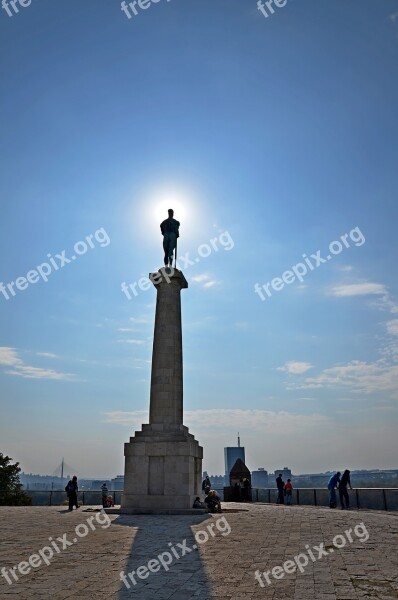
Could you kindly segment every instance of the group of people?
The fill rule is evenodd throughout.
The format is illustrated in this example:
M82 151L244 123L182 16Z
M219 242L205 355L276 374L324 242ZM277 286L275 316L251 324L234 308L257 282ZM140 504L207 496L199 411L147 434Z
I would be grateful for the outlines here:
M251 484L249 478L241 477L239 482L236 482L234 486L234 497L236 502L248 502L252 500L251 491Z
M336 508L337 504L336 490L338 490L340 499L341 509L350 509L350 503L348 491L348 487L353 490L350 479L350 470L346 469L342 476L340 470L331 476L328 483L329 497L329 504L330 508ZM204 508L213 513L217 512L221 512L221 504L220 499L216 491L211 489L211 482L208 476L202 481L202 490L205 497L203 503L198 495L193 504L193 508ZM282 504L291 505L293 486L289 477L286 483L283 480L281 473L276 479L276 483L278 492L276 504ZM77 476L74 476L65 487L69 503L69 511L72 511L74 506L78 509L78 487ZM102 504L105 509L113 506L113 500L111 495L109 495L106 483L101 486ZM238 489L241 500L245 499L249 500L250 487L250 483L247 479L247 484L243 480L242 491Z
M114 506L112 495L110 494L109 493L106 483L104 482L101 487L101 491L102 501L103 508L109 508Z
M280 475L276 479L276 483L278 492L277 499L277 504L285 504L285 498L287 505L291 505L292 501L292 496L293 486L289 477L286 483L283 481L282 474L278 474Z
M73 476L73 478L66 484L65 491L67 495L69 504L69 511L73 511L73 507L79 508L78 501L78 483L77 476ZM103 508L114 507L112 495L109 495L109 492L106 483L102 483L101 490L102 504Z
M350 509L350 503L348 491L348 486L351 490L353 489L351 484L350 477L350 470L346 469L341 477L341 471L336 472L329 480L328 484L329 496L329 504L330 508L336 508L337 504L336 495L336 489L338 489L341 507L342 510L346 509L346 510Z
M205 496L203 503L198 495L193 504L193 508L198 509L205 509L212 513L221 513L221 503L220 498L215 490L211 490L211 482L208 476L202 481L202 490Z

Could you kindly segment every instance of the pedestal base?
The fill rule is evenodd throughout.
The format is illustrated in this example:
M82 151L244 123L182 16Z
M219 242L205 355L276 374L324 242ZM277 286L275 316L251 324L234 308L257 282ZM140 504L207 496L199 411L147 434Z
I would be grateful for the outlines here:
M191 510L196 496L200 496L203 449L184 425L142 425L142 431L136 433L125 446L125 469L124 490L121 503L121 512L148 512L153 514L157 512L187 510Z

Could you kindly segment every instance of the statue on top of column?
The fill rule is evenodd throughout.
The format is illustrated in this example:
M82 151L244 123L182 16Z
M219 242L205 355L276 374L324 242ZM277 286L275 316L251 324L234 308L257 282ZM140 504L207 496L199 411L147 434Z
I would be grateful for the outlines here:
M161 232L163 236L164 262L166 267L170 266L171 268L173 262L174 250L177 255L177 239L179 236L179 229L180 223L174 219L174 211L171 209L168 210L169 217L160 224ZM177 259L177 256L174 257Z

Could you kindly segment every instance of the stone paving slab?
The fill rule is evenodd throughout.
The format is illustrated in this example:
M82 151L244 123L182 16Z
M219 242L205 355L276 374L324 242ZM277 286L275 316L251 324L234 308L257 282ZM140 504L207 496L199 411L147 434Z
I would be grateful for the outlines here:
M244 600L270 599L277 600L392 600L398 598L398 516L393 513L346 511L309 507L233 504L224 504L224 514L196 516L108 515L83 508L69 513L62 507L0 507L0 568L3 575L0 579L0 600L80 599L193 600L223 599ZM49 565L44 564L40 556L31 559L40 549L48 556ZM308 562L300 572L294 559L301 554L297 561ZM127 587L121 579L120 573L125 573ZM161 555L165 568L159 562Z

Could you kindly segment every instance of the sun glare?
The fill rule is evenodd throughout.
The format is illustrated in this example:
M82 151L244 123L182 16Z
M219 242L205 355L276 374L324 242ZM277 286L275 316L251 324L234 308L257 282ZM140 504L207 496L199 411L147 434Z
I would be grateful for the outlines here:
M158 189L145 194L146 218L148 225L148 229L157 236L159 231L159 226L162 221L168 218L168 209L173 209L174 213L174 218L181 223L180 232L184 239L193 238L196 230L199 224L200 215L193 194L186 190L170 188L165 188L160 190Z

